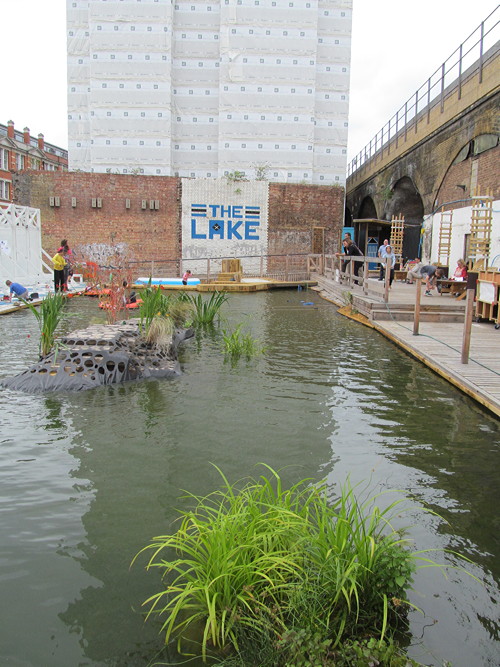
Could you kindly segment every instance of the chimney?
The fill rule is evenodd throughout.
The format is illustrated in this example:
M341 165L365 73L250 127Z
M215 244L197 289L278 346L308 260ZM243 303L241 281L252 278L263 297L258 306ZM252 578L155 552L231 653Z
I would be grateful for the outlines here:
M23 130L23 140L25 144L30 144L30 129L27 127L26 126Z
M7 136L12 139L14 139L15 138L14 123L12 120L9 120L7 124L8 128L7 129Z
M44 136L41 132L38 136L38 148L43 151L44 149Z

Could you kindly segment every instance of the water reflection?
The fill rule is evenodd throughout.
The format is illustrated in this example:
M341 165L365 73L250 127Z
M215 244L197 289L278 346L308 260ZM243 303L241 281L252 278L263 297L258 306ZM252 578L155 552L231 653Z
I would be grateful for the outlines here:
M75 394L29 397L4 391L5 409L0 416L2 430L0 518L6 558L0 562L0 575L5 599L12 600L0 637L6 656L26 665L146 665L161 647L158 622L144 624L141 603L161 585L157 574L144 572L145 559L130 569L131 558L154 536L171 530L177 509L187 507L182 489L205 495L221 483L212 463L221 467L230 480L261 473L259 461L283 470L285 484L305 477L328 478L333 494L349 475L353 483L369 480L373 490L402 489L408 496L409 515L401 517L419 548L450 548L470 557L480 584L459 571L449 571L447 581L438 571L424 570L418 576L412 601L426 611L412 619L413 655L427 664L439 665L446 658L456 666L498 664L498 519L492 499L498 497L499 424L439 378L372 331L336 315L332 306L308 294L289 292L231 296L225 327L244 321L267 348L266 355L232 367L222 362L220 333L202 332L181 350L182 376L172 380L153 380ZM36 343L22 334L33 325L26 315L13 321L12 356L0 370L4 376L23 369L22 353L36 356ZM95 314L97 303L81 302L78 327ZM418 512L419 502L443 516ZM454 565L458 559L451 554L439 558ZM10 325L0 319L6 335ZM315 301L314 307L303 306L304 301Z

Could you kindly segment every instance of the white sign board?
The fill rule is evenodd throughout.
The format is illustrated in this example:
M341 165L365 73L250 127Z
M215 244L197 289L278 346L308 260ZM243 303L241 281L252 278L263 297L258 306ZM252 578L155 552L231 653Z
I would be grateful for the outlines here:
M266 257L268 246L268 183L264 181L231 181L223 179L182 179L182 249L183 267L192 271L195 276L197 272L205 273L208 259L210 259L211 272L220 271L221 259L240 258L244 273L257 273L261 266L261 257Z

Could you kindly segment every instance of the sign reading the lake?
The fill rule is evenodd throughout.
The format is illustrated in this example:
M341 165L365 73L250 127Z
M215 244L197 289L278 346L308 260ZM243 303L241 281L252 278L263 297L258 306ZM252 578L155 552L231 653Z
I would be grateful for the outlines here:
M244 240L259 240L260 206L211 204L206 205L194 203L191 207L191 239L197 239Z
M260 270L262 265L261 257L266 257L268 250L268 183L260 181L243 181L236 183L222 179L182 179L182 248L183 266L191 270L195 276L197 271L202 274L206 272L207 260L211 261L210 270L216 272L219 263L211 260L226 258L238 258L242 260L243 270L253 271Z

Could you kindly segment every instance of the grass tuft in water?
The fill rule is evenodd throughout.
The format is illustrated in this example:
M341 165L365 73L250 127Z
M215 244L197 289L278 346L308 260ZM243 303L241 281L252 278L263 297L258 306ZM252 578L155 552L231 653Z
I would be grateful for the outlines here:
M194 295L187 295L194 309L193 316L193 324L196 326L209 325L213 323L219 312L223 304L227 302L228 298L226 294L217 291L212 293L208 299L204 298L201 294Z
M263 353L265 349L258 341L252 337L250 333L242 333L242 324L239 324L234 331L223 330L223 350L226 357L232 361L236 361L243 356L248 360Z
M314 651L334 651L346 642L374 637L381 642L405 620L408 607L405 601L418 556L410 551L400 532L392 528L390 521L401 501L396 501L383 510L376 503L376 497L360 504L348 482L335 502L328 502L326 484L313 485L307 478L285 489L280 474L266 465L268 474L231 485L220 470L223 488L204 497L188 494L194 503L194 510L182 512L178 532L157 537L136 556L150 554L147 569L159 569L166 587L145 601L149 617L158 613L165 619L162 628L167 643L176 638L181 652L189 637L198 636L201 658L238 656L250 645L254 659L258 654L270 653L269 658L259 657L259 664L272 666L330 664L322 662L297 662L298 645L319 644Z
M54 345L55 335L57 328L65 316L66 299L62 293L58 292L53 294L49 293L37 307L28 302L25 302L31 310L37 319L40 332L39 351L41 357L47 356L51 351Z

